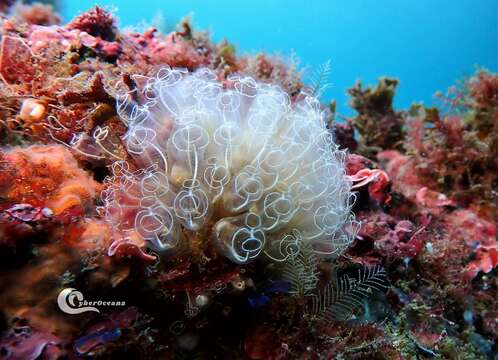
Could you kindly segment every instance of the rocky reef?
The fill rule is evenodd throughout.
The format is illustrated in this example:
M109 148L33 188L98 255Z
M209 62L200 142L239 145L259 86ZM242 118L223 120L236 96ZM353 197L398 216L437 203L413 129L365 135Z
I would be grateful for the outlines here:
M438 107L429 108L417 103L405 111L393 108L398 79L382 78L374 88L355 84L349 91L355 116L345 118L315 98L320 89L304 82L296 65L266 54L240 56L227 40L214 45L207 33L195 31L187 19L168 35L152 28L141 32L121 30L112 14L97 6L64 25L49 5L17 5L2 1L0 31L0 359L8 359L406 359L495 359L497 337L498 187L498 75L482 69L438 97Z

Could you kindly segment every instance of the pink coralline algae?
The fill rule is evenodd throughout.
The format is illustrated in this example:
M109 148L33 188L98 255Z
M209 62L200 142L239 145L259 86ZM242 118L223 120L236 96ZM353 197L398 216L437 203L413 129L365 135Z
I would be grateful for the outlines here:
M359 213L359 217L362 221L362 226L358 235L360 241L373 240L376 249L396 259L400 260L414 258L420 253L429 237L423 233L429 222L429 219L422 219L421 223L418 227L409 220L400 220L381 212L370 214Z
M157 29L150 29L143 34L130 34L130 41L139 49L141 56L145 57L149 61L154 61L157 65L162 64L175 64L178 66L193 69L203 65L207 65L209 60L207 52L193 48L187 40L177 33L173 33L165 37L157 33Z
M144 358L317 359L493 359L497 349L497 291L498 75L482 69L439 96L437 109L418 104L401 111L393 106L398 79L382 78L374 88L357 83L349 90L351 107L358 113L348 119L336 113L334 100L327 107L310 95L320 90L308 87L295 64L269 54L240 55L229 41L213 43L206 32L196 31L187 19L169 34L151 28L143 32L121 29L112 13L98 6L63 24L50 6L0 2L0 359ZM87 301L123 303L76 315L65 314L57 305L58 294L66 288L78 289Z

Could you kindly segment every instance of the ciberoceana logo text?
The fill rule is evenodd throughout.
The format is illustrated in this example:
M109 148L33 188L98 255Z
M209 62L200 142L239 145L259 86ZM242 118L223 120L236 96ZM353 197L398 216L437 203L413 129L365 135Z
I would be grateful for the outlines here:
M107 301L99 300L89 301L85 300L83 294L75 288L64 288L59 294L57 300L58 305L61 310L66 313L71 315L80 314L86 312L95 312L100 313L100 310L95 306L125 306L125 301Z

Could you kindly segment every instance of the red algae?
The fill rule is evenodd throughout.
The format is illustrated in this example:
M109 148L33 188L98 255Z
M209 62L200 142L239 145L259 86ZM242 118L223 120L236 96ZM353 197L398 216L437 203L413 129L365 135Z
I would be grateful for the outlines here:
M334 103L319 107L329 120L327 126L339 147L347 150L345 175L357 197L353 207L357 221L346 232L355 239L352 246L335 262L324 260L305 247L293 250L301 233L289 234L288 249L291 260L282 264L259 261L238 265L211 251L204 251L209 234L194 236L182 227L178 234L196 253L182 247L169 254L150 249L137 230L125 232L105 221L104 211L121 211L118 217L125 228L133 228L138 204L149 200L137 197L129 175L120 177L121 190L116 193L119 210L102 207L112 170L138 175L145 171L128 150L123 140L129 125L118 116L119 98L123 92L137 96L146 76L153 76L164 66L192 71L208 67L224 88L234 90L234 74L249 76L261 83L280 86L294 105L303 99L308 90L296 65L265 53L242 57L227 40L215 44L186 20L168 35L152 28L142 32L121 30L113 14L98 6L65 23L47 5L16 5L3 1L0 48L0 294L0 357L10 359L111 358L231 358L235 359L406 358L491 359L497 343L496 270L498 263L497 227L498 137L498 75L481 70L445 95L439 94L442 104L438 109L416 105L406 110L396 110L393 105L398 80L383 77L375 87L363 87L359 82L348 91L357 115L337 123ZM63 289L79 291L85 300L125 304L98 307L99 313L93 311L71 316L56 305Z
M97 37L97 36L105 40L113 40L117 34L116 22L113 16L103 8L96 6L96 7L74 18L66 27L69 29L76 29L87 33L93 36Z

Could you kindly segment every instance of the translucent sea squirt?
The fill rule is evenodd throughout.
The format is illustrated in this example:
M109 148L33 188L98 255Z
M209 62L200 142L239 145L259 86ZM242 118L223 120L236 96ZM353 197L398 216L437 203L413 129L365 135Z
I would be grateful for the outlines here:
M123 92L118 102L118 110L128 129L123 139L126 149L133 159L134 165L119 161L112 165L113 174L103 195L105 215L117 233L126 238L139 236L155 251L166 253L186 245L194 237L198 246L215 248L217 252L237 263L246 263L260 256L265 256L276 261L283 261L296 254L303 244L311 245L315 252L327 257L338 257L349 245L354 235L355 222L350 210L352 205L351 184L345 176L344 153L338 149L325 125L324 116L317 99L307 95L292 103L287 94L277 86L259 83L249 77L233 76L222 84L211 70L203 69L190 73L185 70L164 68L153 78L135 77L136 90Z

